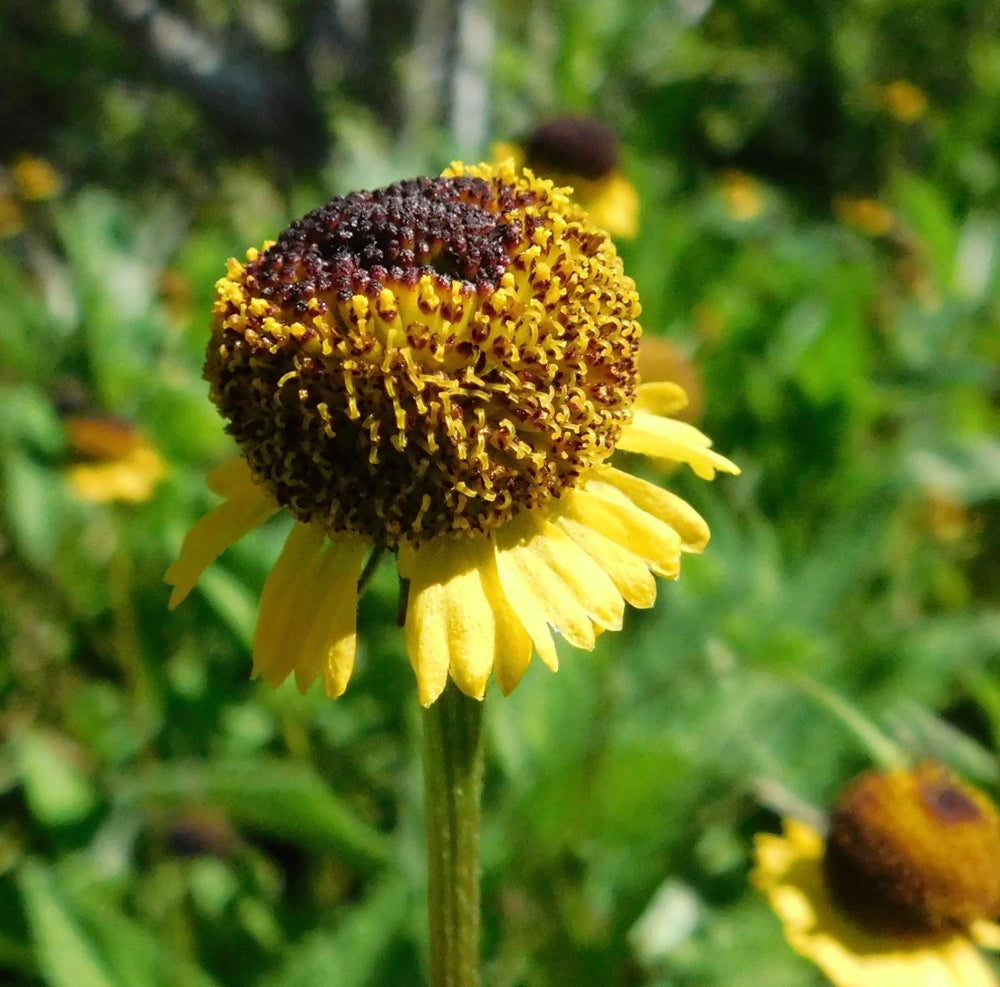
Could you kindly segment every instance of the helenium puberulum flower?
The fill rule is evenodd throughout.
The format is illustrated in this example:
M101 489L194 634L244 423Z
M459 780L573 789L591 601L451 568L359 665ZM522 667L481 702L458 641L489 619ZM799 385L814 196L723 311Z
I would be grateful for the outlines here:
M940 764L928 761L911 770L869 771L856 778L837 799L826 834L796 819L785 819L783 835L757 834L754 884L764 893L783 924L786 937L794 949L817 964L837 987L881 987L898 984L910 987L997 987L998 980L978 947L1000 947L1000 930L994 921L1000 911L1000 812L984 792L960 780Z
M702 478L737 469L696 428L668 417L686 400L680 387L664 382L642 387L636 371L639 299L611 242L561 188L505 165L453 166L439 178L417 179L333 200L289 227L276 241L231 262L218 284L206 368L212 395L243 455L214 472L209 484L225 501L194 526L167 577L178 605L217 554L284 506L297 522L263 590L253 649L255 671L276 687L292 672L303 691L320 676L331 698L345 691L355 661L358 578L370 549L391 550L408 585L405 637L423 705L433 703L451 678L464 693L481 699L492 671L505 693L517 686L535 651L552 670L558 666L552 628L577 648L593 648L598 632L621 628L625 603L648 608L656 595L653 575L677 577L682 552L701 552L710 535L703 519L678 496L608 464L615 448L686 463Z

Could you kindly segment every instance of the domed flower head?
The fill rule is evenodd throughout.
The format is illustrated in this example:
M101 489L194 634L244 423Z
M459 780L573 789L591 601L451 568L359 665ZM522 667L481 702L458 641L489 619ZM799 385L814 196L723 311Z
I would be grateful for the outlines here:
M832 812L827 838L802 822L786 819L783 836L758 834L754 882L768 897L793 948L815 962L838 987L880 987L897 984L918 987L997 987L997 978L975 944L996 948L1000 943L1000 929L992 922L1000 912L1000 813L986 794L958 779L939 764L928 762L910 771L867 772L846 788Z
M355 664L358 579L368 551L392 550L408 587L405 636L423 704L432 704L451 678L467 695L482 697L492 670L505 693L517 686L534 651L554 670L558 664L551 628L577 647L591 649L600 630L620 628L625 602L644 608L654 603L654 574L676 577L681 553L703 549L709 532L698 513L676 496L607 464L615 447L688 463L701 478L736 469L693 427L665 416L683 404L683 391L669 383L640 387L636 370L639 300L609 239L561 189L509 165L468 167L456 164L439 178L418 179L335 199L292 225L275 242L229 263L228 275L219 281L206 369L212 396L243 456L216 471L209 483L225 500L193 528L168 576L176 606L219 552L284 506L297 521L263 591L254 643L254 670L275 686L292 673L303 691L320 676L331 698L343 693Z

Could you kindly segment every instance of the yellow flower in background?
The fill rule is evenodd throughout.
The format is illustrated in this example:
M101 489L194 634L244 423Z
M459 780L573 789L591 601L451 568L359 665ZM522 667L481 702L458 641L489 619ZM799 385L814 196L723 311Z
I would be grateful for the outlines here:
M764 196L760 181L738 169L728 169L720 175L720 187L727 211L732 218L741 221L749 221L760 216L764 208Z
M906 123L913 123L921 119L925 114L928 103L927 95L918 87L909 81L900 79L885 86L882 90L882 98L885 106L891 115L901 122Z
M43 200L55 197L62 190L63 182L61 175L45 160L36 156L25 154L18 158L11 169L11 177L20 197L29 200Z
M818 965L837 987L995 987L997 979L976 945L996 948L1000 943L1000 930L992 921L1000 911L1000 814L984 793L957 779L939 764L925 763L910 771L867 772L845 790L833 812L827 837L800 821L785 819L783 835L757 834L754 880L782 921L786 937L794 949Z
M25 220L21 208L12 196L0 190L0 238L9 238L22 231L25 225Z
M640 379L647 383L662 381L672 381L682 388L687 398L687 403L675 409L672 414L685 421L696 423L700 421L704 411L704 389L700 372L695 364L676 343L662 337L644 334L641 339L638 352L638 369Z
M165 462L148 438L128 422L117 418L74 416L64 422L71 450L87 460L69 467L66 474L71 488L79 499L92 502L109 502L116 501L138 503L149 499L166 473Z
M214 472L209 485L225 500L193 528L167 577L177 606L216 555L284 505L298 520L264 588L254 642L254 671L275 687L292 673L303 692L321 677L331 698L345 690L355 661L358 581L370 549L397 551L399 572L408 582L405 637L423 705L433 703L451 678L464 693L481 699L493 670L504 693L517 686L535 650L553 671L558 663L551 627L576 647L591 649L599 632L621 628L625 603L648 608L655 599L654 575L677 577L682 552L701 552L710 535L703 519L679 497L606 463L616 448L687 463L703 478L738 470L696 428L668 417L685 399L679 386L669 383L638 385L639 299L609 239L561 189L509 164L453 167L436 179L416 179L334 200L295 223L263 251L252 250L219 281L206 369L211 394L244 456Z
M885 236L893 230L897 223L895 215L877 199L866 197L838 196L834 201L834 212L842 222L855 227L873 237Z
M934 487L924 490L921 514L922 526L937 541L943 543L957 543L974 538L982 529L982 520L963 499L948 490Z
M588 213L593 223L614 237L629 238L637 235L639 219L639 199L635 189L621 170L617 137L609 127L592 117L559 117L539 126L528 135L522 146L501 142L492 148L495 161L510 159L518 166L525 166L557 184L572 187L575 198Z

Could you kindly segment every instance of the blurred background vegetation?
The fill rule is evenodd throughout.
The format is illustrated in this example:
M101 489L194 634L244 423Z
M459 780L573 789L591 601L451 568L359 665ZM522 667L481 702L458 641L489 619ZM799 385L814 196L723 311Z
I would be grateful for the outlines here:
M334 195L489 156L494 141L521 141L539 123L568 113L597 116L619 134L621 166L641 200L639 233L618 244L641 295L650 350L685 376L705 429L744 472L708 486L677 472L668 481L710 518L712 546L592 654L568 653L557 677L536 663L511 699L490 689L484 868L486 983L505 987L575 984L795 986L822 982L786 945L777 921L747 884L752 834L787 814L820 807L877 752L876 728L913 756L937 755L995 794L1000 723L998 272L1000 245L1000 8L986 0L678 0L653 4L640 0L423 0L5 0L0 16L0 522L0 980L67 987L414 985L423 980L423 848L418 705L395 616L395 582L387 565L362 603L362 655L348 694L337 702L250 682L248 652L257 599L284 530L279 520L232 548L174 615L161 579L188 526L212 503L203 480L230 449L200 376L213 284L226 261Z

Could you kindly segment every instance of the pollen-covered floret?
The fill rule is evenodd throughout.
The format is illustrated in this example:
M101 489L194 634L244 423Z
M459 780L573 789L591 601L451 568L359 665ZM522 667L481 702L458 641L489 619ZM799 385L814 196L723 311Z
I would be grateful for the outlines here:
M277 241L231 265L219 284L206 370L213 397L257 478L302 521L315 522L329 532L354 531L391 548L403 538L418 542L440 534L488 531L568 490L589 468L608 458L629 419L637 385L638 298L610 241L558 187L506 166L455 167L440 178L415 180L334 200L291 226Z

